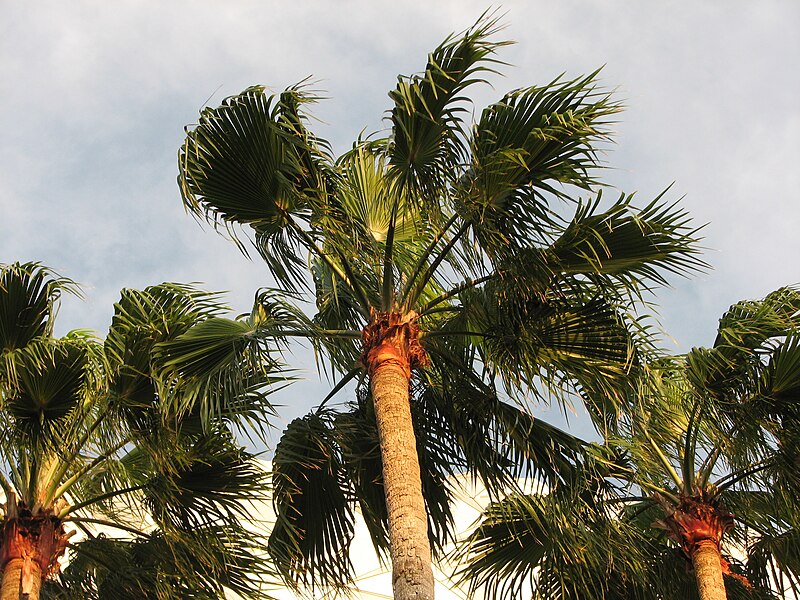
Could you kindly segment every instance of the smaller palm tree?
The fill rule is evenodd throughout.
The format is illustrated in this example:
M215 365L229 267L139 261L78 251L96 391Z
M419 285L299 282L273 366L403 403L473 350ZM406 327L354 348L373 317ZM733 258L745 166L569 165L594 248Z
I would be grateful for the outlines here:
M274 364L242 362L202 374L187 371L179 376L168 368L169 357L159 355L159 345L223 311L216 296L174 283L122 292L107 339L101 341L85 331L74 331L61 338L53 337L53 322L61 293L77 291L76 285L37 263L0 265L0 419L4 433L0 446L0 484L5 496L0 543L1 600L44 597L157 598L216 597L227 587L246 597L259 597L258 581L267 570L254 556L260 542L241 522L248 515L243 502L260 498L264 477L254 457L239 446L232 431L237 427L263 418L269 408L265 395ZM239 392L220 392L218 387L235 378ZM68 565L56 580L66 557Z
M493 586L510 585L540 569L536 576L545 586L557 580L564 597L590 597L583 584L594 579L599 597L686 597L721 600L728 596L767 597L794 597L800 590L800 528L796 453L799 437L797 402L800 392L800 291L784 287L761 300L736 303L721 319L717 337L712 348L694 348L689 354L653 364L640 392L640 407L621 424L621 433L604 448L595 448L581 484L546 495L510 498L491 507L462 555L470 560L462 575ZM581 546L592 550L571 559L562 543L548 542L541 528L562 522L567 541L583 534L590 542ZM695 577L692 591L673 567L675 551L691 564ZM616 530L610 537L601 532ZM550 590L541 597L554 597Z

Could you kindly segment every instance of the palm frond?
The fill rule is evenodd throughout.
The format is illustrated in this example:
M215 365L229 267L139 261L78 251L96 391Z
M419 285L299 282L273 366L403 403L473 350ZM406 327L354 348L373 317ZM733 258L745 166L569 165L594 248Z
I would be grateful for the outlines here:
M502 401L496 389L476 377L457 357L438 345L427 345L432 365L420 378L416 407L419 412L417 428L431 449L442 456L438 459L450 465L443 468L450 477L465 471L480 479L490 495L498 496L519 485L519 479L536 478L550 484L568 477L581 459L584 446L583 441L536 418L525 408Z
M600 211L601 193L594 201L579 204L571 221L551 247L550 252L555 260L554 268L566 274L579 274L601 283L606 276L634 294L653 285L667 285L665 273L684 275L705 268L705 264L698 256L696 233L689 225L689 218L686 212L662 201L664 192L640 211L631 206L632 196L622 196L609 208Z
M769 366L769 381L766 387L769 395L773 398L779 406L788 406L800 398L800 333L792 331L771 355Z
M341 179L337 192L337 200L355 229L350 237L351 243L361 243L358 249L365 254L369 254L371 245L375 263L380 260L380 252L377 245L386 242L392 222L392 208L396 205L397 214L393 227L393 237L400 242L407 241L419 236L422 222L421 217L408 203L403 193L394 190L387 176L387 168L384 157L374 150L372 145L362 142L340 158L336 165L340 168Z
M177 600L182 599L211 600L219 597L229 590L244 598L252 599L269 597L255 585L266 581L271 574L268 567L256 555L257 548L242 542L241 531L216 527L211 527L184 533L180 538L170 538L157 531L137 539L126 540L99 535L71 545L69 564L54 582L45 582L42 598L54 599L95 598L99 600L131 600L144 597L162 600Z
M488 507L484 513L482 522L462 547L460 557L469 561L460 570L461 581L468 581L472 590L480 590L489 597L522 598L530 594L536 599L553 598L571 599L586 598L654 598L646 594L642 580L648 562L641 552L635 530L628 528L621 522L610 519L571 495L565 498L549 495L513 495Z
M463 163L466 156L462 120L467 100L462 94L467 87L482 82L483 73L492 72L498 61L492 57L497 49L509 43L503 41L495 42L488 39L499 31L498 19L487 13L471 28L462 34L450 36L429 55L425 71L421 75L399 78L397 87L389 93L395 104L391 112L392 136L388 152L391 176L401 188L407 189L414 196L419 195L427 210L439 210L434 200L436 191L444 189L447 181L452 178L454 167Z
M767 589L777 587L779 598L793 598L800 592L800 529L796 528L780 533L760 536L748 549L747 573L748 579L756 585Z
M594 74L567 82L559 78L547 85L514 91L484 110L478 123L474 126L471 144L472 165L458 187L459 210L471 225L476 239L491 257L505 255L534 241L544 242L557 220L548 205L548 196L567 198L561 186L568 184L589 190L596 182L591 172L598 164L596 143L608 138L609 118L620 110L620 106L611 100L608 93L597 88Z
M215 294L176 284L162 284L142 290L124 290L105 343L106 353L112 369L111 388L118 410L123 412L131 424L144 431L152 424L153 408L172 418L183 418L190 414L199 415L203 424L221 418L240 424L256 424L272 411L267 395L281 376L281 367L262 337L255 335L255 322L267 319L259 312L248 319L232 320L220 317L225 309Z
M359 300L353 296L351 289L332 271L322 261L317 261L312 266L315 289L316 307L317 311L313 318L313 325L322 330L341 330L360 331L366 323ZM314 341L317 348L325 351L320 358L326 358L337 371L345 373L352 369L359 359L361 351L359 339L328 336L319 336Z
M160 386L161 396L168 404L164 407L167 412L179 417L194 412L198 413L205 424L221 417L236 421L246 417L258 419L273 411L266 397L275 388L267 389L271 385L280 382L280 366L251 321L212 318L199 323L178 337L158 344L153 351L160 378L167 381ZM261 410L252 410L259 405Z
M715 348L723 347L745 351L753 351L770 338L782 336L800 327L800 289L792 287L783 287L769 294L761 301L743 301L733 305L720 319L717 337L714 343Z
M762 300L739 302L730 307L720 320L717 336L712 347L693 350L687 358L689 368L688 375L693 384L700 390L710 391L718 396L738 390L740 394L745 391L743 387L758 379L753 373L762 369L760 356L773 350L765 346L771 342L797 331L800 326L800 291L790 286L774 291Z
M288 89L277 97L266 95L264 87L254 86L235 96L228 98L216 109L205 108L195 129L187 130L187 138L179 152L179 183L185 206L198 217L206 219L216 226L222 225L235 236L235 225L249 225L256 233L258 250L280 284L290 289L303 284L304 261L298 257L298 248L309 243L298 231L295 221L309 222L316 199L322 197L329 182L326 165L325 142L316 138L306 130L301 108L317 99L299 86Z
M293 588L306 587L312 589L322 586L341 588L351 581L353 573L348 550L354 534L353 513L349 502L350 487L327 415L314 413L292 421L284 432L275 450L273 461L273 502L276 518L268 543L269 553L283 579Z
M246 503L264 501L266 476L252 455L236 445L232 437L222 429L215 432L197 437L170 448L153 448L149 453L154 475L145 480L145 503L154 521L164 530L189 530L196 527L238 522L240 518L250 516L245 507Z
M622 314L613 306L601 299L545 298L530 297L501 286L488 286L463 294L461 300L465 308L464 314L456 318L464 319L467 332L476 332L473 343L481 349L486 366L503 379L509 390L537 390L537 381L547 386L548 391L557 395L575 385L604 391L609 402L604 410L614 414L621 400L627 374L634 361L633 337Z
M65 446L92 410L91 404L97 396L100 347L96 339L70 336L58 340L38 339L6 356L13 364L13 378L3 390L2 408L6 426L7 446L22 449L37 461L56 460L54 455L66 450Z
M23 347L34 339L51 336L53 324L58 302L63 292L79 295L79 288L74 282L57 274L39 263L25 263L0 264L0 349L3 353Z

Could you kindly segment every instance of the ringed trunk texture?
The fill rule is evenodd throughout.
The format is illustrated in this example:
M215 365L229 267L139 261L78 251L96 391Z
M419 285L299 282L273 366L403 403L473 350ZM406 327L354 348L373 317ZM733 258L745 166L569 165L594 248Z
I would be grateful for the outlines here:
M702 491L697 496L681 496L679 505L671 505L662 498L659 499L667 510L667 515L664 520L655 524L666 530L669 536L680 544L682 552L691 562L695 573L700 600L726 600L727 596L724 580L724 574L734 578L747 588L752 587L746 578L732 571L728 562L721 554L721 545L724 534L734 525L733 515Z
M36 561L28 561L24 558L16 558L9 561L6 565L3 571L2 582L2 587L0 587L0 600L38 600L42 583L42 575L40 567ZM23 592L23 587L27 588L27 592Z
M711 540L704 540L697 543L691 557L696 577L700 600L727 600L722 568L722 557L717 545Z
M59 570L58 560L65 552L70 534L66 533L60 520L54 516L53 510L42 510L34 513L11 493L6 504L6 513L2 523L2 538L0 538L0 570L2 570L2 582L0 586L0 600L39 600L43 579Z
M427 514L422 489L419 463L410 407L409 388L411 369L424 363L426 358L417 338L416 315L402 316L396 313L380 313L373 315L372 323L364 331L365 352L364 361L369 370L371 388L381 449L384 491L387 505L394 598L398 600L432 600L434 596L434 581L431 563L431 551L428 537Z

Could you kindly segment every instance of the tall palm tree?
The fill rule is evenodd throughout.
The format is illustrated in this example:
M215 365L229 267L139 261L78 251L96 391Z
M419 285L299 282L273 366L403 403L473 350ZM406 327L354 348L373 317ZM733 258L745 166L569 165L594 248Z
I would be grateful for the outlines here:
M235 369L229 364L208 374L162 377L157 357L159 344L222 312L217 296L174 283L139 290L123 290L107 337L103 342L86 331L74 331L61 338L53 337L53 325L60 294L78 291L74 283L35 263L0 265L0 418L3 434L0 444L0 482L5 498L0 542L1 600L47 597L155 597L160 598L217 597L226 586L245 597L260 598L259 583L267 568L254 559L261 542L241 522L250 516L244 502L260 498L264 476L255 458L236 443L234 428L267 414L266 386L272 381L271 364L253 362ZM222 399L215 386L234 376L248 392ZM66 559L68 565L56 579ZM150 556L142 563L143 550Z
M715 345L654 364L640 395L640 407L623 420L623 436L610 440L601 469L588 469L582 485L530 498L516 496L491 507L464 552L471 562L462 573L476 585L484 582L496 587L533 575L546 582L557 579L556 574L568 570L555 559L564 548L541 533L544 524L561 521L570 536L583 535L594 542L593 550L571 565L576 580L593 577L603 583L595 588L598 597L697 597L701 600L724 600L726 592L735 597L795 597L800 591L800 510L796 450L800 434L797 418L797 402L800 392L800 290L785 287L760 300L736 303L721 317ZM692 565L694 584L673 565L678 555ZM607 528L616 531L610 538L602 533ZM566 597L589 597L582 586L582 593ZM541 597L556 597L549 591Z
M248 237L272 272L278 288L261 296L268 318L251 331L221 333L216 341L296 336L310 340L327 368L340 375L334 393L355 379L363 383L359 406L344 415L323 410L292 424L276 454L276 507L284 537L272 546L292 580L311 572L329 581L343 579L347 560L333 558L348 538L348 496L340 452L371 447L381 452L360 461L382 466L372 480L362 471L355 485L369 492L371 512L386 516L396 598L430 598L434 595L427 516L438 511L422 490L434 483L420 468L420 457L446 448L425 448L420 414L437 415L448 432L442 442L483 431L499 439L514 438L509 419L533 420L524 410L500 414L498 391L520 398L566 381L604 390L606 409L614 409L620 379L630 365L631 324L623 317L636 296L671 272L685 272L701 265L687 215L659 197L639 211L625 195L603 207L596 188L597 146L609 137L608 126L620 108L591 76L516 90L486 108L472 127L463 120L468 113L467 89L497 67L496 51L508 42L494 40L498 22L489 15L462 34L451 36L430 54L423 74L398 79L388 117L389 135L357 139L351 150L334 160L327 143L308 130L305 108L317 98L300 84L272 97L256 86L203 111L179 152L179 183L185 205L193 214L227 230L243 247ZM451 450L488 479L498 480L491 470L489 446L463 437ZM319 474L330 504L320 527L303 518L302 498L322 498L303 483ZM329 433L333 424L353 430L355 420L373 424L374 435L362 430L346 450ZM591 197L565 216L571 200L582 191ZM386 495L384 508L375 503L374 484ZM315 302L311 317L302 311Z

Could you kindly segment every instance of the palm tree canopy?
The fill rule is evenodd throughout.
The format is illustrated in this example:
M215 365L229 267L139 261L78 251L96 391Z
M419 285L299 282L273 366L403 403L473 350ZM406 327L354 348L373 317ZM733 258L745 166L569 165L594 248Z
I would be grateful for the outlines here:
M219 347L253 339L301 337L311 341L323 369L340 377L326 401L350 382L357 383L357 401L338 410L320 409L290 424L275 452L276 526L271 542L273 556L289 581L345 584L350 573L345 552L352 536L352 505L359 504L378 548L386 547L386 509L382 501L379 447L367 373L369 328L378 321L410 323L422 349L412 365L412 415L434 550L452 535L447 475L468 469L495 494L523 473L557 476L558 469L574 464L579 441L532 418L527 401L579 391L598 425L613 423L625 399L624 386L647 327L631 316L640 297L670 274L684 274L702 267L696 233L684 211L660 195L639 209L628 194L607 203L598 180L599 153L621 106L597 84L597 73L512 91L483 110L471 124L467 92L499 69L498 20L487 14L466 32L449 37L429 55L423 74L398 77L387 119L388 131L356 140L351 150L334 159L329 144L308 130L308 108L319 98L301 83L273 96L257 85L202 111L179 151L179 184L186 209L234 237L244 251L251 244L266 262L278 288L261 291L257 303L258 323L237 335L232 326L222 325L193 348L196 365L213 364ZM182 357L190 340L183 335L163 348Z
M800 290L786 286L760 300L735 303L721 318L713 346L693 349L685 356L661 358L648 366L637 393L638 407L621 419L618 432L604 446L589 451L588 467L578 485L555 486L550 494L529 497L513 496L490 507L460 556L468 560L461 574L477 584L520 594L520 583L534 576L542 583L542 597L559 597L547 586L555 582L562 597L586 597L584 589L596 589L599 598L696 597L697 592L686 570L674 568L685 549L679 549L671 519L686 502L708 506L722 518L723 554L732 577L725 579L729 597L793 598L800 590L800 530L796 452L800 438L796 408L800 386ZM564 561L567 549L580 536L587 536L586 548L595 548L576 562ZM544 535L543 527L559 528L559 536ZM591 581L608 582L602 586L590 585Z
M0 479L6 500L5 522L42 516L59 524L58 546L69 553L68 567L45 587L44 597L156 597L161 598L218 597L225 586L246 597L261 598L259 583L270 570L255 557L262 543L242 522L251 517L245 502L263 498L264 474L253 456L239 446L234 429L263 420L271 408L267 396L279 370L277 363L249 360L246 348L238 353L238 362L220 360L219 368L203 373L175 373L158 351L160 345L225 312L216 295L178 284L164 284L141 290L123 290L105 341L85 331L74 331L61 338L52 337L52 327L60 293L78 291L74 283L35 263L0 265L0 419L4 433L0 446ZM223 396L217 388L233 378L240 382L240 394L228 389ZM84 540L70 542L70 530Z

